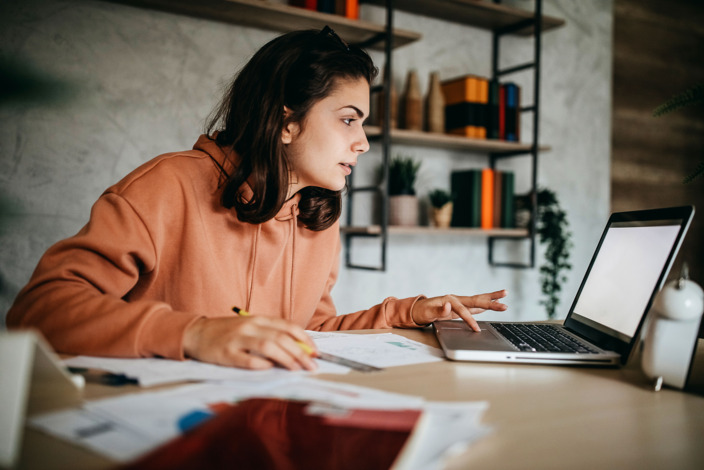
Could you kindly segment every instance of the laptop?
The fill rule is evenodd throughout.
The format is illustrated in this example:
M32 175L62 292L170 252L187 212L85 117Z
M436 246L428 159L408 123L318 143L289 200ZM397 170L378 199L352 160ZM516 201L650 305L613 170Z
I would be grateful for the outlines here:
M463 320L441 320L433 323L436 336L445 354L449 359L461 361L606 366L617 366L625 364L637 340L647 312L666 278L694 215L694 206L668 208L615 213L611 214L570 310L563 323L479 321L481 332L473 332Z

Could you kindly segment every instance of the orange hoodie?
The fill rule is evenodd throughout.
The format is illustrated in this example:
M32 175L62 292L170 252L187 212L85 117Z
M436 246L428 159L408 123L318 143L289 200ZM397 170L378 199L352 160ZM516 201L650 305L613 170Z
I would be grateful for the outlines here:
M198 318L233 315L232 306L243 307L253 314L282 317L311 330L361 329L417 326L409 314L416 297L400 300L390 298L368 310L337 316L330 293L338 275L340 246L339 224L318 233L307 229L297 222L299 194L288 201L274 219L258 225L240 222L233 211L220 205L221 174L216 161L229 171L233 167L219 147L207 136L201 136L192 150L162 155L144 164L109 189L94 204L89 222L74 236L55 244L44 254L28 284L21 290L6 318L7 327L36 327L59 353L135 357L157 356L184 359L182 340L185 329Z

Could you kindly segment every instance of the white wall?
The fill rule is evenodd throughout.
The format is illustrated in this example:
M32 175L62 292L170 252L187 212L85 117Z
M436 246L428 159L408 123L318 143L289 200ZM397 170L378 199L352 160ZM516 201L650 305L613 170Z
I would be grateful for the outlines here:
M103 190L141 163L163 152L191 148L223 87L254 51L277 33L104 2L87 0L26 0L22 2L4 2L0 7L0 49L3 57L18 59L70 91L50 104L0 104L0 196L9 209L0 226L0 312L5 313L45 249L59 239L72 235L86 222L91 205ZM567 26L543 35L543 52L541 141L553 149L541 156L539 183L556 190L568 214L574 236L573 269L564 291L564 310L576 290L609 209L610 112L612 1L579 2L548 0L544 12L567 19ZM392 236L388 249L388 270L383 273L342 269L334 295L340 313L366 308L387 296L436 295L446 293L469 294L506 287L510 290L511 319L542 318L537 270L514 270L487 266L486 239L445 236ZM424 91L430 71L439 70L443 79L467 73L490 74L490 35L485 31L408 14L396 13L396 26L423 33L423 40L395 51L395 80L400 90L408 68L417 69ZM483 155L467 155L424 148L402 147L398 151L424 159L418 192L423 195L432 187L446 185L450 169L483 165L486 161ZM506 60L524 61L530 52L531 40L506 40ZM380 9L363 5L362 17L382 20ZM372 173L375 157L371 156L356 169L362 175ZM375 248L362 246L355 250L355 256L375 258ZM381 55L374 54L381 67Z

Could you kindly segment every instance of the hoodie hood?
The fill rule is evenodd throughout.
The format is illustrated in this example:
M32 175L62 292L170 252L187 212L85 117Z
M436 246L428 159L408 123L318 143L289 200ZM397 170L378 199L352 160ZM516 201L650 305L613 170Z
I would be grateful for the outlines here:
M294 283L296 243L297 232L303 228L298 226L299 202L302 197L299 192L285 202L274 218L260 224L246 224L253 228L250 249L250 256L247 282L248 286L246 309L250 311L257 311L257 295L262 289L261 279L269 279L273 276L283 280L281 287L282 303L287 306L287 312L283 312L285 318L294 319ZM220 147L212 137L201 135L193 148L208 154L220 171L223 180L234 171L238 155L229 147ZM246 182L241 189L243 198L248 201L254 192ZM277 253L274 259L270 259L270 253ZM233 216L237 216L232 208Z

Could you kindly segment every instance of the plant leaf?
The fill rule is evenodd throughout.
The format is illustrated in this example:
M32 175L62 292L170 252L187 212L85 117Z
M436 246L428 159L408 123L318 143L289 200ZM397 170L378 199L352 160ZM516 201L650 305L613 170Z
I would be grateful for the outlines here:
M653 114L654 117L658 117L689 105L700 104L704 104L704 83L701 83L691 88L688 89L683 92L672 97L665 102L654 109Z

